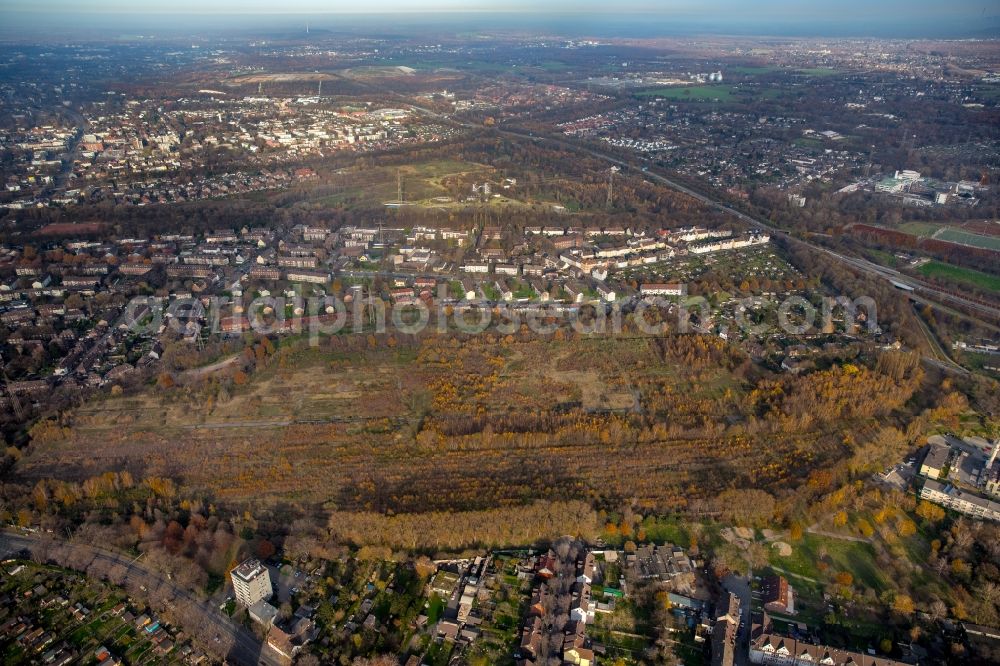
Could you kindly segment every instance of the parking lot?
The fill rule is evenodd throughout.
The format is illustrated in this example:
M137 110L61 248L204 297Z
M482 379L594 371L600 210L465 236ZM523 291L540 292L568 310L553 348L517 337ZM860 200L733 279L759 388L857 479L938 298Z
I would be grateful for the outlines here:
M289 565L278 565L268 563L268 568L270 575L276 604L287 602L300 590L304 589L312 582L312 576L301 570Z

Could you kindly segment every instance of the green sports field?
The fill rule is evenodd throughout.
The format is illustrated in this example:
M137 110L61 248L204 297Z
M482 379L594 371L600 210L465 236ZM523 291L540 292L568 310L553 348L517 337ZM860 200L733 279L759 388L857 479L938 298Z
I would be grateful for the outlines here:
M935 236L936 239L967 245L975 247L1000 251L1000 237L987 236L970 233L959 229L951 228L939 231Z
M1000 293L1000 276L997 276L936 261L932 261L920 266L919 272L928 277L946 280L957 284L973 286Z

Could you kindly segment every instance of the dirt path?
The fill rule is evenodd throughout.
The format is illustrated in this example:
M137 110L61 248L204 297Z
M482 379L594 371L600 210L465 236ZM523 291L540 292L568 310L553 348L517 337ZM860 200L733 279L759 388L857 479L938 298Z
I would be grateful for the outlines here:
M218 370L226 368L236 362L239 357L239 353L209 365L184 371L180 374L183 379L198 379L214 372Z
M835 539L860 543L873 543L872 538L857 537L819 530L814 525L807 528L806 531L808 533Z
M793 572L784 569L777 566L771 565L770 568L783 574L801 579L817 584L822 585L823 583L817 579Z

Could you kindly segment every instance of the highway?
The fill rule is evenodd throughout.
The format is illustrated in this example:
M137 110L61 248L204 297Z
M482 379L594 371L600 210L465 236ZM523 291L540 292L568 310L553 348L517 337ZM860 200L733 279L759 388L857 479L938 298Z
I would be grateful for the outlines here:
M176 585L159 572L146 567L140 562L126 555L95 546L58 538L51 534L44 535L6 531L1 531L0 536L0 556L7 557L16 556L22 551L35 551L47 541L73 549L77 555L81 555L90 559L124 567L126 572L125 581L137 582L148 590L156 589L168 591L172 599L183 600L199 613L201 630L207 628L218 638L217 642L201 645L204 649L229 663L241 666L284 666L287 662L257 638L252 632L234 623L211 602L199 598L189 591ZM191 628L181 627L191 636L196 632Z
M966 298L943 290L913 277L858 257L848 256L791 235L784 231L734 208L726 203L709 197L653 171L648 166L640 169L644 175L670 188L688 195L707 205L730 215L753 227L767 232L773 237L781 237L789 242L807 246L813 250L821 252L858 271L891 282L900 282L913 287L914 300L935 305L940 302L953 304L970 310L1000 323L1000 308ZM634 168L632 164L612 155L549 136L542 137L511 130L498 130L499 133L529 140L551 142L576 150L621 167ZM636 157L639 162L653 164L648 158Z
M692 197L706 205L728 214L753 227L794 244L799 244L820 252L857 271L892 283L899 282L912 287L911 298L916 302L940 307L946 302L984 317L993 322L1000 323L1000 308L947 291L913 277L863 259L842 254L822 246L797 237L734 208L727 203L698 192L655 171L654 163L649 158L637 156L630 162L611 154L572 142L557 136L536 134L508 128L496 128L492 130L502 136L539 143L551 143L576 152L581 152L621 168L636 169L636 162L642 165L637 169L645 176L663 185ZM446 122L473 129L484 129L479 124L459 121L438 112L406 102L413 108ZM969 314L959 312L963 317Z

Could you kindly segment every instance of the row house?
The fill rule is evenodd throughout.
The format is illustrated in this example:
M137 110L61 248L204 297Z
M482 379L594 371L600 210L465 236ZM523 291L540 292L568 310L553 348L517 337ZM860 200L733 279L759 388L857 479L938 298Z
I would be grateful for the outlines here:
M213 269L205 266L191 265L172 265L166 267L166 273L168 277L175 278L191 278L204 279L212 277L216 274Z
M230 263L230 257L219 254L211 254L206 253L202 254L195 254L182 257L183 264L206 266L228 266Z
M235 243L238 239L236 233L231 230L216 230L205 234L205 241L209 243Z
M640 295L645 296L683 296L686 292L686 285L677 283L648 283L640 286Z
M145 275L151 271L153 267L151 264L135 263L124 263L117 268L122 275L135 276L141 276Z
M750 651L750 663L771 666L903 666L903 662L856 652L819 645L774 633L771 620L765 612L762 622L754 624L751 630Z
M330 274L324 271L301 269L294 269L286 272L286 279L292 282L301 282L317 284L324 284L328 282L330 278Z
M62 286L69 288L95 288L98 286L99 282L92 277L75 275L68 275L62 277Z
M311 242L324 241L330 232L326 229L321 227L314 227L310 226L304 228L302 234L304 241Z
M279 269L272 266L255 265L250 268L249 274L252 279L276 281L281 279L281 273Z
M277 259L278 266L285 268L308 269L316 268L318 262L316 256L295 256L279 255Z

